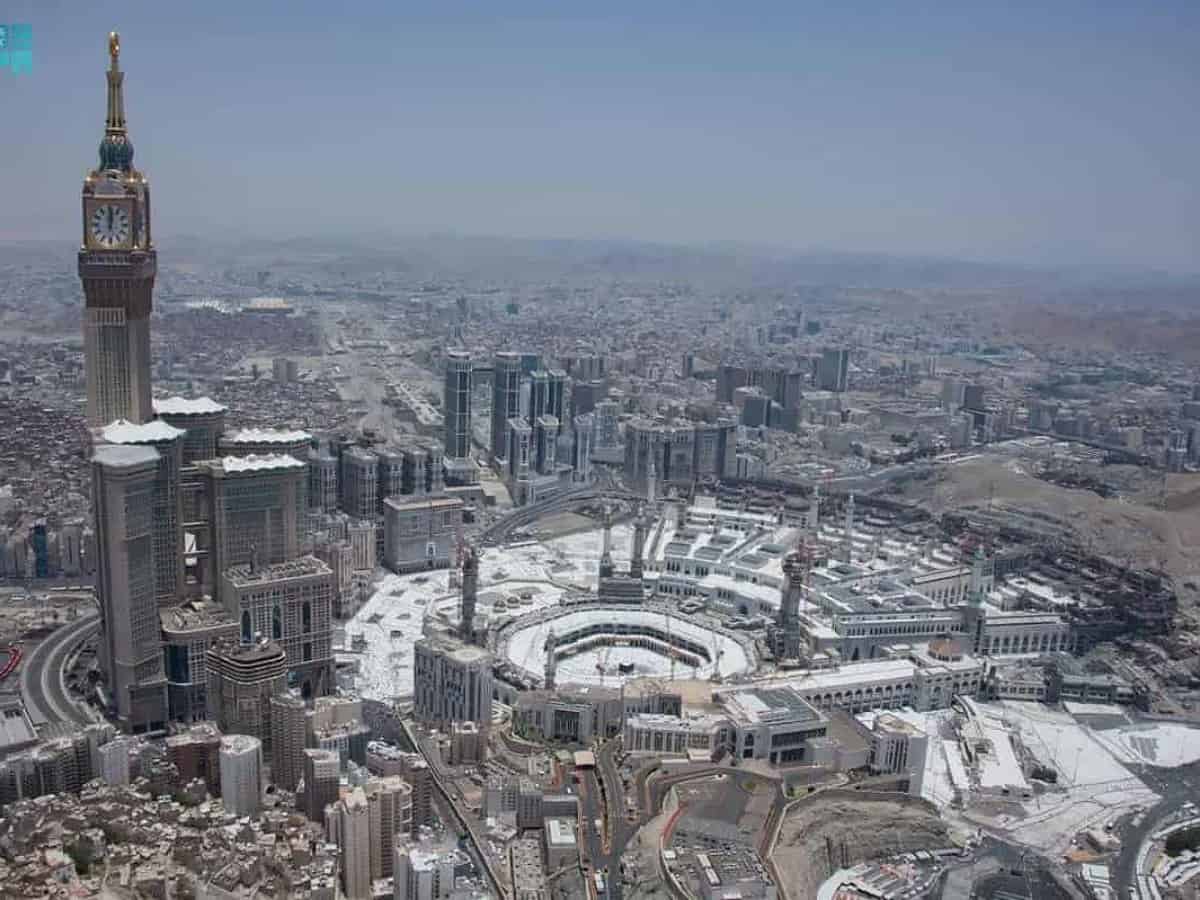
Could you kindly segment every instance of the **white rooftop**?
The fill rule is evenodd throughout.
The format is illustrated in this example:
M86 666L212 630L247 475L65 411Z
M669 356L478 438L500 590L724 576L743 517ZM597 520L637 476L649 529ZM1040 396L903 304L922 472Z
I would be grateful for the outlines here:
M832 690L863 685L870 682L894 679L911 679L915 676L916 665L907 659L886 659L845 664L834 670L819 670L776 680L772 679L758 682L762 687L793 687L802 691L815 690Z
M274 469L305 468L306 464L287 454L268 454L262 455L252 454L245 457L226 456L221 459L221 464L225 472L232 473L259 471Z
M158 464L159 456L158 452L152 447L135 444L126 445L118 444L106 444L95 447L93 461L107 467L125 468L150 463Z
M141 424L135 424L123 419L118 419L99 430L104 441L113 444L141 444L173 440L183 435L184 431L174 427L161 420L155 420Z
M227 443L246 443L250 444L273 443L293 443L311 440L311 434L301 430L250 428L243 428L223 433L221 440Z
M549 844L556 846L574 846L576 842L572 819L552 818L546 820L545 826Z
M153 407L156 413L170 415L202 415L218 413L227 411L227 408L208 397L192 398L185 398L181 396L153 399Z

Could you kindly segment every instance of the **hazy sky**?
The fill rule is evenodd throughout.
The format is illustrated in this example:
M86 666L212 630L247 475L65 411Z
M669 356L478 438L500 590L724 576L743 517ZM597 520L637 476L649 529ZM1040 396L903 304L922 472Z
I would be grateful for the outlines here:
M128 2L94 5L52 0L8 0L0 19L33 23L36 61L31 76L0 72L1 170L7 175L0 211L0 238L77 236L80 178L94 163L103 127L107 30L120 30L128 117L138 165L152 180L161 254L168 255L170 232L222 230L290 235L372 230L548 237L630 237L674 242L740 240L811 249L947 255L1042 262L1120 262L1200 271L1200 2L1179 2L820 2L477 2Z

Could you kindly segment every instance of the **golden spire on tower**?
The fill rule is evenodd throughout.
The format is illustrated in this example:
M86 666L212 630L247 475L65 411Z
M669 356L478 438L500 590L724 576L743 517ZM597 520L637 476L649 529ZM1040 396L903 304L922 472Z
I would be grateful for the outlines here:
M108 37L108 47L110 58L110 68L106 71L107 87L107 107L105 135L100 145L100 170L117 170L133 174L133 147L127 133L124 105L123 90L124 75L119 66L120 41L118 32L112 31Z
M108 91L106 129L107 133L124 133L126 128L123 99L123 74L120 70L119 63L120 42L118 32L110 32L108 41L110 60L110 68L107 73Z

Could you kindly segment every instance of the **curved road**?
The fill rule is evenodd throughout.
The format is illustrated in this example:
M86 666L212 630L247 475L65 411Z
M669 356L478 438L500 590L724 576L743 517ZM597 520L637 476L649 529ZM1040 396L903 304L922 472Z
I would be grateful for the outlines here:
M94 721L85 708L68 696L64 681L63 672L67 659L80 642L99 630L99 613L89 612L77 620L62 626L50 634L24 659L21 671L21 692L27 711L36 725L59 722L84 725Z
M609 498L615 501L632 501L643 499L638 495L622 490L604 490L589 486L569 493L557 495L524 507L519 507L509 514L485 527L476 538L482 543L498 543L506 539L513 530L530 524L539 518L576 505L604 498Z

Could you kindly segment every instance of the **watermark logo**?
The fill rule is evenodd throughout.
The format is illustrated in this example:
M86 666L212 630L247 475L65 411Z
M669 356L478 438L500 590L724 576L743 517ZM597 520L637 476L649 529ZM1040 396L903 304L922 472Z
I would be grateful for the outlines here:
M33 65L33 33L32 26L28 24L16 23L12 24L0 24L0 71L8 70L17 75L31 73Z

